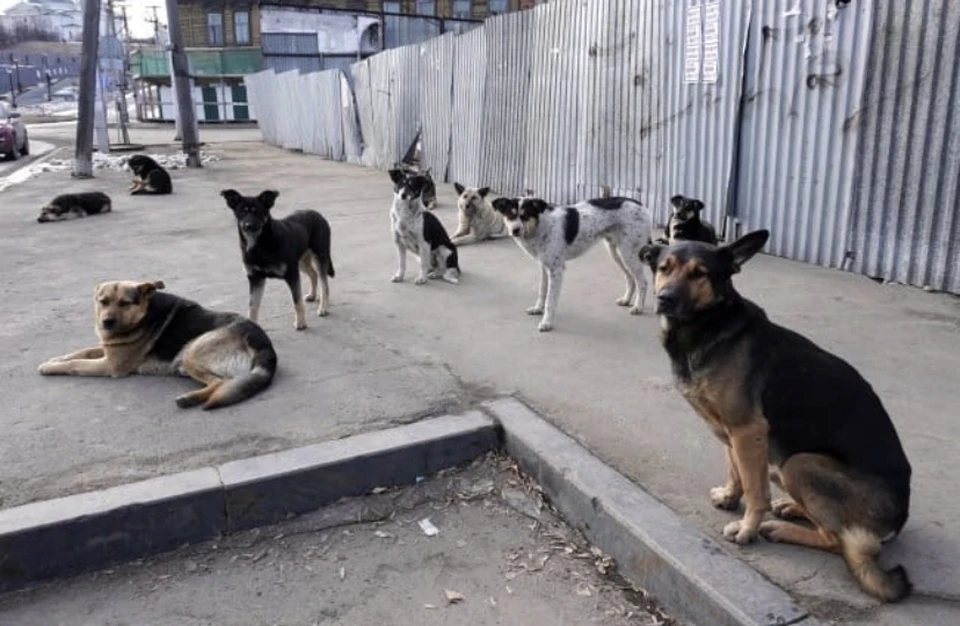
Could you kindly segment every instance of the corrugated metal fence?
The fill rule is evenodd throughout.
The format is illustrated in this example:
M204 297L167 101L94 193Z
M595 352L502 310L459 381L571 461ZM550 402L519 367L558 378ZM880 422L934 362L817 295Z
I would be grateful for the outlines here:
M311 74L262 72L247 82L266 142L385 169L397 163L419 137L422 159L437 180L490 187L506 195L528 190L557 203L610 192L634 197L652 208L660 225L669 217L668 198L678 192L703 199L710 219L730 237L755 228L771 229L771 253L823 265L856 270L871 276L960 293L960 116L955 113L960 95L960 5L929 0L902 6L828 0L661 0L556 0L527 11L493 17L476 30L382 52L350 67Z

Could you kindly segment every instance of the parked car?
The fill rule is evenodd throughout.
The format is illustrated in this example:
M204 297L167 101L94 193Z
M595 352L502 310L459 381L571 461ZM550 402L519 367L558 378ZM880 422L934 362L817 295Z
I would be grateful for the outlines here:
M16 160L22 155L29 155L29 143L27 130L21 119L20 113L14 110L8 102L0 101L0 154L11 160Z

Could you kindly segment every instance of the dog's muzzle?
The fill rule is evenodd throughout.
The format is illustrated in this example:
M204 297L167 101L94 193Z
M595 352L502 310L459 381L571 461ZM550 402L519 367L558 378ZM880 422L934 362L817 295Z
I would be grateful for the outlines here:
M111 330L115 329L116 325L116 319L108 317L109 318L102 318L101 323L102 327L106 330Z
M657 295L656 314L662 315L675 316L680 309L681 299L676 289L663 289Z

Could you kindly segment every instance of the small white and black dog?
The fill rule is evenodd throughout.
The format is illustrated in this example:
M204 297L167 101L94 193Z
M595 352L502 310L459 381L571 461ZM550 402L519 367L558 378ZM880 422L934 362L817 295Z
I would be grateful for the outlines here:
M645 301L647 284L639 252L651 239L652 219L651 212L632 199L621 197L611 197L583 201L571 206L555 206L536 198L499 198L493 201L493 207L502 217L509 233L523 250L540 264L541 270L538 298L534 306L526 310L529 315L543 315L538 330L551 331L562 284L566 261L578 258L602 238L605 242L610 256L626 277L626 293L616 301L619 306L630 306L630 314L641 314Z
M427 180L422 174L408 173L398 169L389 170L390 177L394 184L394 196L390 213L393 237L398 257L398 268L391 282L402 282L406 269L407 250L418 256L420 261L420 271L414 282L418 285L426 284L427 278L440 278L455 285L459 282L460 272L457 249L440 221L435 215L424 210L422 195Z
M669 220L663 237L657 241L670 246L679 241L697 241L717 245L718 239L714 227L708 222L701 220L700 213L705 207L702 201L680 195L676 195L671 198L672 214Z
M44 223L74 219L111 212L112 206L110 197L103 192L82 192L78 193L58 195L45 206L41 208L37 221L40 223Z
M477 243L505 234L506 230L504 222L493 208L488 196L490 191L489 187L478 188L465 186L455 182L454 187L459 195L457 204L458 210L458 227L451 239L460 246L469 241Z

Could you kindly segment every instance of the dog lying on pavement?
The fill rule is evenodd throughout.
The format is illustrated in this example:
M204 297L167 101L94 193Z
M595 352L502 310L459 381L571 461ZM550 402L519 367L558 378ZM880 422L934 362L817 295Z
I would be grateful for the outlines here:
M176 402L181 409L203 404L203 409L212 409L238 403L266 389L272 382L277 366L277 357L270 339L257 324L234 313L215 312L187 299L158 291L165 287L162 281L149 282L115 281L99 284L95 290L96 331L100 340L100 345L48 360L38 368L41 375L70 375L104 377L124 377L132 374L183 375L202 383L204 387L177 397Z
M306 328L305 308L302 299L300 272L306 273L310 281L310 291L306 298L307 303L317 300L317 286L319 278L320 292L317 316L327 316L329 309L329 278L336 276L331 256L331 231L328 222L319 212L312 210L298 210L281 219L273 219L270 212L280 192L269 190L263 191L257 196L244 196L235 190L228 189L221 192L236 220L243 262L248 278L250 296L249 305L249 319L257 321L267 278L281 278L287 283L292 297L295 314L294 326L298 331Z
M671 246L649 245L640 252L653 271L662 343L670 358L675 382L682 394L727 448L727 483L710 491L710 498L716 507L734 511L744 497L746 509L742 519L725 525L723 537L739 544L750 543L759 533L771 541L791 543L841 554L857 582L868 593L884 601L898 601L909 594L912 586L902 565L883 571L875 560L883 542L895 537L907 522L912 470L892 421L870 384L851 365L798 334L771 322L760 307L739 295L731 277L767 243L769 231L755 231L721 248L701 242L681 242ZM770 502L768 466L774 466L769 478L791 497ZM781 521L762 521L770 509ZM784 520L804 520L809 526Z
M493 208L488 196L490 191L489 187L467 187L455 182L454 187L459 195L457 204L458 212L458 227L451 240L456 244L461 245L470 241L477 243L505 234L506 230L504 222Z
M616 301L618 305L630 307L630 314L640 314L644 305L647 283L639 253L642 247L651 242L652 216L648 210L632 199L621 197L599 198L564 207L551 205L540 199L525 197L520 198L499 198L493 201L493 208L502 216L506 229L521 248L540 264L541 272L538 297L535 305L526 311L531 315L543 315L538 329L543 332L552 330L563 279L566 262L582 255L601 239L605 241L610 256L626 277L626 292Z
M390 211L393 240L397 250L398 268L391 281L402 282L406 271L406 257L408 250L419 257L420 271L414 283L418 285L425 284L428 278L439 278L456 285L461 276L456 245L451 241L443 225L435 215L425 211L421 198L426 180L421 174L410 174L398 169L388 171L394 186L394 196Z
M112 206L110 197L101 192L83 192L79 193L57 195L49 204L41 208L40 214L37 220L40 223L44 223L74 219L111 212Z

